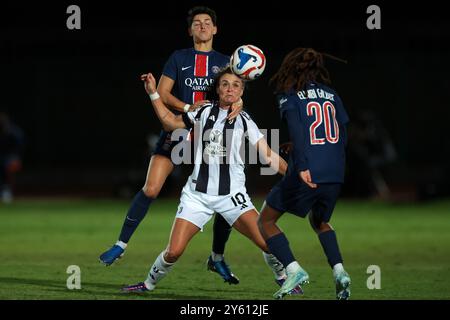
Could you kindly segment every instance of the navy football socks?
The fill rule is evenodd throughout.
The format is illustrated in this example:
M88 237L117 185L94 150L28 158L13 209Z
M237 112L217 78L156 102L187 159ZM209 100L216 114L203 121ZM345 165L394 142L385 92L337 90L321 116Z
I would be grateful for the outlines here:
M215 254L219 254L224 255L225 245L231 232L232 228L224 218L220 214L216 213L214 222L213 227L213 239L212 250Z
M329 230L318 235L321 244L325 254L327 256L328 262L332 268L338 263L342 263L343 261L339 249L336 236L334 230Z
M266 240L266 242L269 248L271 253L282 263L284 267L287 267L291 262L295 261L293 254L289 246L289 242L284 233L280 233L274 236L273 236Z
M146 196L142 190L140 190L133 199L126 217L120 234L119 240L127 244L129 240L141 221L145 216L147 212L150 205L154 199Z

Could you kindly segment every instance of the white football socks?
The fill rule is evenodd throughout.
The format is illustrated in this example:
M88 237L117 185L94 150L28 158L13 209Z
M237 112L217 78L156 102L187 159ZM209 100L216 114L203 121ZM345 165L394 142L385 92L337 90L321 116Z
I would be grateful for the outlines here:
M127 243L123 242L119 240L118 240L115 245L117 245L123 249L125 250L127 246Z
M215 262L222 261L224 259L224 255L222 254L217 254L212 251L211 254L212 260Z
M287 275L288 274L292 274L296 272L301 268L298 262L296 261L294 261L290 263L286 268Z
M344 268L342 263L337 263L337 264L333 266L333 275L335 278L337 274L344 271Z
M263 251L263 256L266 263L271 269L274 275L277 280L285 279L286 277L286 271L283 265L273 254L269 254Z
M152 290L154 289L155 285L167 275L171 269L173 267L174 263L169 263L164 260L165 249L157 258L150 269L147 279L144 282L147 288L147 289Z

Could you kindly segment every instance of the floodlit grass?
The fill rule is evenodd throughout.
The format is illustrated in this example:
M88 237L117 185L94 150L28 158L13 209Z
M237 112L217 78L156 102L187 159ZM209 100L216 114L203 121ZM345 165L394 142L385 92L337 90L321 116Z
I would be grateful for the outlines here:
M241 280L240 285L232 286L224 283L217 274L205 271L205 262L210 252L212 239L212 220L203 231L195 237L168 277L161 282L155 291L144 295L123 295L119 291L122 285L143 281L153 261L166 246L178 200L160 199L154 203L129 245L124 258L108 268L98 263L98 256L114 243L119 233L129 202L102 200L20 200L10 205L0 205L0 299L270 299L277 288L271 272L265 264L259 249L234 230L226 248L226 258L233 271ZM369 202L340 200L336 208L331 222L337 233L346 268L352 279L352 299L450 299L450 201L442 201L423 204L397 205ZM330 270L317 237L310 228L307 220L286 214L279 222L288 237L295 255L310 275L311 283L304 287L304 296L291 296L286 299L334 299L334 285ZM67 268L70 264L81 267L81 290L70 290L66 288ZM370 275L366 273L368 265L378 265L381 269L381 290L368 290L366 283ZM255 199L255 205L259 208L263 200Z

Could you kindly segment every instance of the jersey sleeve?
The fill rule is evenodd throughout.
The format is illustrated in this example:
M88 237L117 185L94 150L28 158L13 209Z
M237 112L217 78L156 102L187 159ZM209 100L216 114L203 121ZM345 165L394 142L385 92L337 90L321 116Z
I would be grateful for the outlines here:
M349 121L349 117L346 111L342 101L340 97L336 95L337 111L337 119L339 127L341 137L345 146L347 145L348 140L347 129L347 125Z
M348 123L349 121L349 117L346 111L342 101L340 97L336 95L337 109L337 119L340 124L344 125Z
M252 145L256 145L259 140L265 136L260 132L260 131L257 125L246 112L242 111L241 112L241 113L243 117L243 121L245 121L247 126L247 131L246 135L249 141Z
M188 113L183 113L182 116L183 121L188 129L192 128L195 123L201 120L201 117L207 107L211 107L211 104L208 103L199 108L195 109L197 110L186 112Z
M177 76L177 64L176 60L177 52L175 51L169 58L165 64L163 70L163 75L164 75L172 79L172 80L176 80Z
M307 146L306 136L304 128L304 124L302 121L300 111L295 101L296 97L297 96L292 95L288 96L282 96L280 99L280 103L281 115L287 124L288 129L290 138L293 144L292 155L294 161L295 171L298 172L303 171L309 168L308 162L305 153Z

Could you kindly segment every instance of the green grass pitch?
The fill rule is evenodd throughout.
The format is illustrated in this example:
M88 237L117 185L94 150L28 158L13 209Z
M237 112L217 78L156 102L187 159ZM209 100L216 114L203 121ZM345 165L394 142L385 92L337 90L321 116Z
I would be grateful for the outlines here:
M227 245L226 259L242 283L234 286L223 283L217 274L205 271L205 261L210 252L212 237L212 221L193 240L168 277L162 281L154 292L143 295L124 295L119 292L121 285L142 282L155 258L166 245L178 199L160 199L153 204L149 213L130 242L125 257L108 268L98 263L98 256L116 240L129 203L125 201L97 200L19 200L11 205L0 205L0 299L262 299L270 299L277 288L271 272L265 264L260 250L234 230ZM450 299L450 201L442 201L420 204L389 204L372 202L341 200L336 207L331 223L336 231L347 269L352 279L352 299ZM280 221L297 258L310 275L311 283L304 287L304 296L291 296L286 299L334 299L334 286L330 270L317 237L310 228L308 221L287 214ZM65 284L69 276L66 272L68 265L78 265L81 269L81 290L68 290ZM368 265L378 265L381 269L381 289L368 290ZM263 200L254 198L255 205L259 208Z

